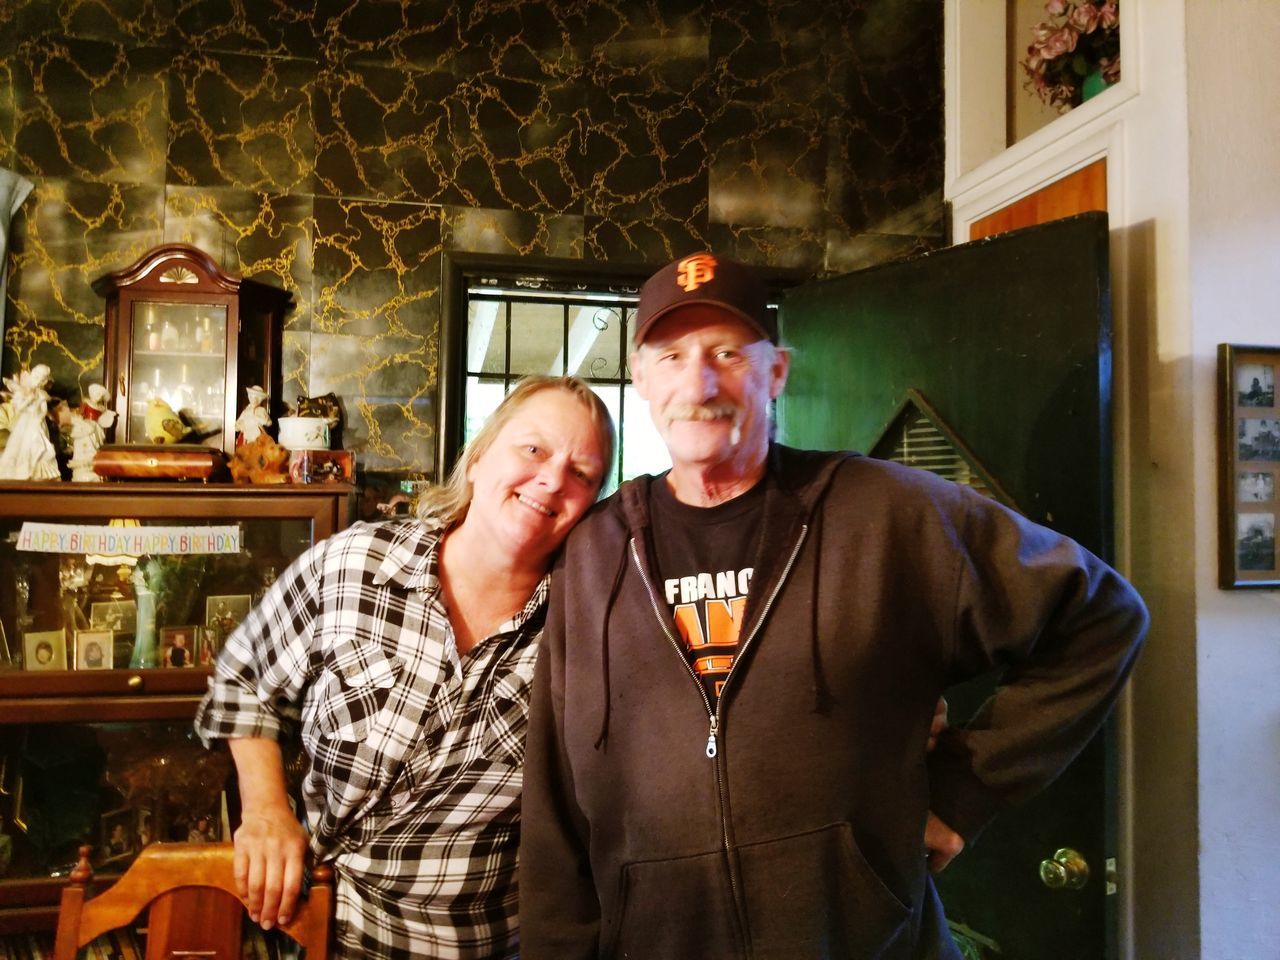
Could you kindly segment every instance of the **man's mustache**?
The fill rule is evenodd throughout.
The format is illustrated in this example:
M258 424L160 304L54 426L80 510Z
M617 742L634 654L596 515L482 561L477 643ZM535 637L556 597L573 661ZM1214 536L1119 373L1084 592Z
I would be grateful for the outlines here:
M683 420L693 421L736 420L741 412L739 406L729 401L720 401L711 403L695 404L675 404L667 407L664 412L665 418L668 422Z

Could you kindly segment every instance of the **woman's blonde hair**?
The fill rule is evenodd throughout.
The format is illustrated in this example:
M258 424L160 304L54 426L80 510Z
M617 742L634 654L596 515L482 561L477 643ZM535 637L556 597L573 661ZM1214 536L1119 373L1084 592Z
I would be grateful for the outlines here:
M471 467L488 449L507 422L535 395L547 390L563 390L579 400L588 412L597 432L605 462L600 482L602 488L612 468L615 452L615 428L607 407L583 380L570 376L559 377L532 375L521 379L499 405L476 436L467 445L445 484L431 486L419 496L415 509L416 516L425 519L432 519L451 526L465 519L474 491L467 475Z

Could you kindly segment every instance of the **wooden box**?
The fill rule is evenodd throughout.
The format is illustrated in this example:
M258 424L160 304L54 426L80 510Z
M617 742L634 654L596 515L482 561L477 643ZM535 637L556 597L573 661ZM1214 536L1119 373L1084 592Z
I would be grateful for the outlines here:
M150 445L119 444L105 445L98 450L92 464L95 473L107 479L147 480L151 479L204 480L223 479L226 472L226 455L219 449L196 444Z

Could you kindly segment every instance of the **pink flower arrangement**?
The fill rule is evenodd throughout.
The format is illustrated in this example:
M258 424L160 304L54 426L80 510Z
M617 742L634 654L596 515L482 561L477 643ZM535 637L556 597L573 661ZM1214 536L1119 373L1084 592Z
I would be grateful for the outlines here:
M1095 73L1101 76L1091 82L1109 85L1118 81L1120 73L1118 0L1048 0L1044 6L1049 18L1033 28L1033 39L1021 64L1028 76L1027 85L1045 102L1057 106L1062 113L1079 105L1085 97L1086 79Z

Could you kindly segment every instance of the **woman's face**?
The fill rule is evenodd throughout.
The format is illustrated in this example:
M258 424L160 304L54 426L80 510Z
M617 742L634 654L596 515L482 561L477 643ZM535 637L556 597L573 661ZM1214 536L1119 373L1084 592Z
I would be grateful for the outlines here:
M473 463L467 474L474 492L464 525L475 525L496 545L506 550L519 561L544 566L578 520L595 501L610 456L602 447L599 432L586 406L574 395L562 389L550 388L531 395L498 432L488 449Z

